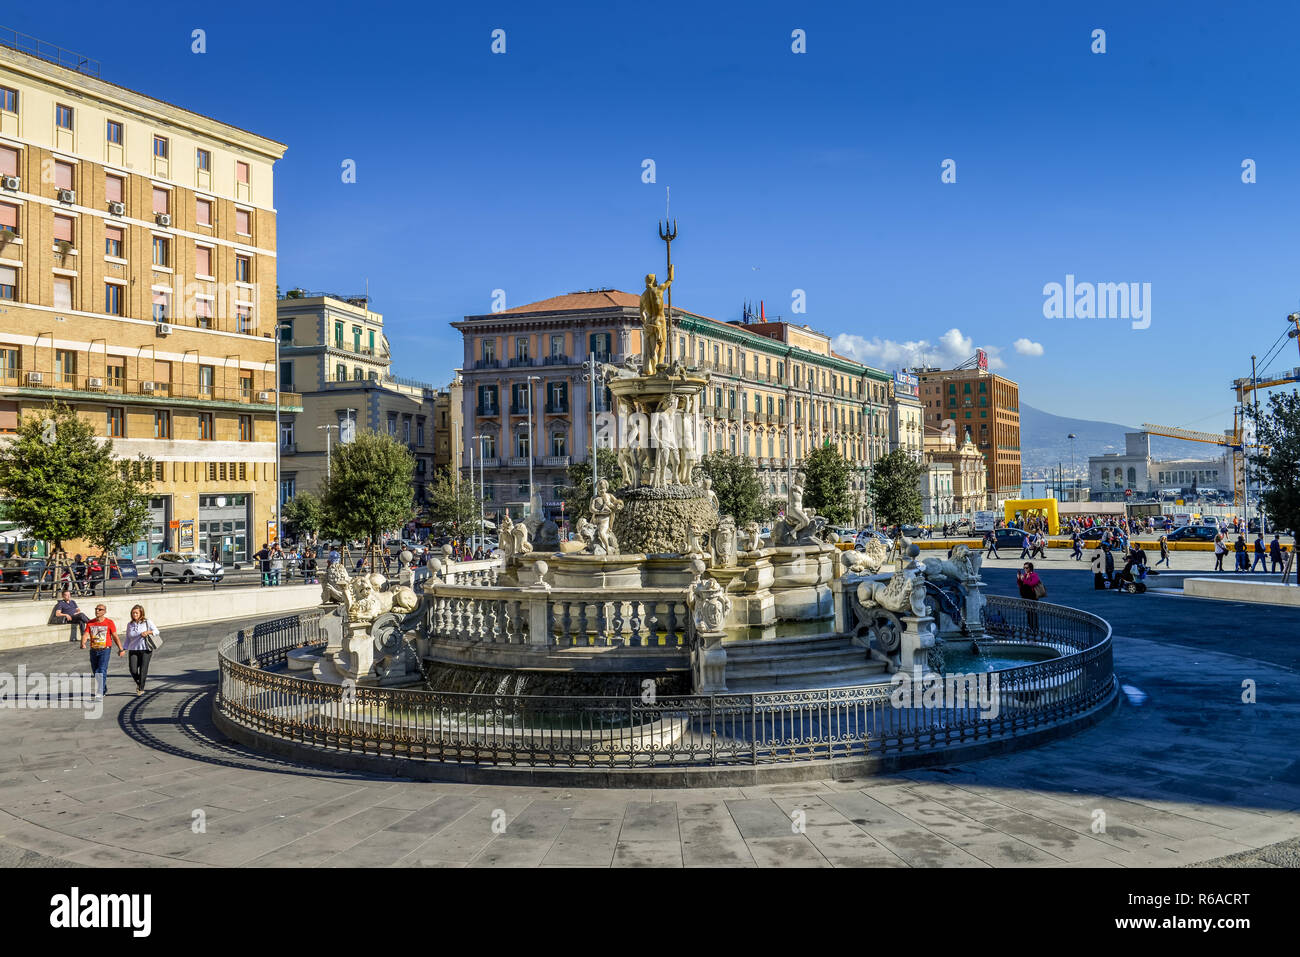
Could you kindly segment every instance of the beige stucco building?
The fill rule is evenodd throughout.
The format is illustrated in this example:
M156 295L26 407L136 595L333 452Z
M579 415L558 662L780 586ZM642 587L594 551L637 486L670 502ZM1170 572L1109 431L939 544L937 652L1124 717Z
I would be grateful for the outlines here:
M945 521L961 516L973 518L973 512L988 508L985 462L969 431L963 431L960 438L951 430L926 427L925 444L925 458L928 463L948 465L951 470L950 504L940 513L948 516L939 520Z
M327 473L327 450L339 441L350 441L350 430L362 429L384 432L398 439L413 453L416 463L412 500L420 504L438 469L452 467L458 454L453 445L458 441L452 391L391 374L392 351L384 330L382 314L371 309L367 297L305 292L294 288L278 302L281 389L302 394L300 413L281 417L281 443L283 489L286 500L301 491L318 492Z
M69 403L125 456L146 455L154 460L151 527L130 551L139 558L169 548L217 549L227 561L244 559L267 535L275 516L276 412L297 412L299 397L277 392L274 365L276 247L273 166L286 150L281 143L69 68L0 46L0 436L55 399ZM69 550L89 550L76 541Z
M573 293L452 323L464 336L464 446L485 463L489 512L520 514L529 500L529 462L542 505L559 518L559 494L569 463L590 458L593 408L597 414L614 411L603 383L592 400L583 365L592 353L602 363L622 364L641 350L639 295L607 289ZM853 495L863 503L869 466L889 450L889 376L831 351L829 337L807 326L781 322L723 322L674 307L671 346L674 357L710 376L702 402L703 453L721 449L753 458L767 494L784 497L793 471L814 446L832 443L856 466Z

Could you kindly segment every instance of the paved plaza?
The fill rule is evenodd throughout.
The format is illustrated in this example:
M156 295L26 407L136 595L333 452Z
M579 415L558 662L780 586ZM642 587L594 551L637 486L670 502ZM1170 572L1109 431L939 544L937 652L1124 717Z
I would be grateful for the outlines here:
M1300 611L1153 594L1137 596L1093 592L1088 572L1053 559L1044 573L1050 599L1101 614L1115 626L1115 670L1126 691L1118 710L1093 729L1039 748L946 768L851 780L696 790L594 790L419 783L305 767L255 753L220 736L210 718L217 640L233 626L170 627L147 694L136 698L123 660L114 657L103 718L88 721L79 710L0 709L0 865L255 866L298 865L501 866L1172 866L1198 864L1294 866L1300 834L1300 766L1294 744L1300 721ZM0 672L85 670L84 653L73 644L0 653ZM1013 594L1015 562L990 563L985 575L992 593ZM1245 681L1254 682L1257 703L1242 703Z

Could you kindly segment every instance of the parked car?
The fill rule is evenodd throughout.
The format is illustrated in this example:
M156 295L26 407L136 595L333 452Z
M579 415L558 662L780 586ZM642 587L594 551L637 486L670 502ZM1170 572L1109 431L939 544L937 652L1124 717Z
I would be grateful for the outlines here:
M47 563L44 559L9 558L0 563L0 575L2 575L3 587L7 590L12 590L37 587L46 571Z
M1022 548L1027 534L1023 530L1016 528L998 528L994 533L998 550L1005 548Z
M171 578L186 583L199 579L220 581L224 574L222 565L197 552L163 552L150 561L150 576L154 582L160 583L166 579Z
M1213 542L1219 532L1218 527L1203 525L1185 525L1168 534L1167 540L1171 542L1182 541L1192 541Z

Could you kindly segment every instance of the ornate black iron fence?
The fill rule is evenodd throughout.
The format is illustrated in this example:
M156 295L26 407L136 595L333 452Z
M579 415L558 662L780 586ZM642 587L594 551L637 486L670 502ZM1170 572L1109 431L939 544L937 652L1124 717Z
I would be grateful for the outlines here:
M636 698L490 695L327 684L273 670L293 648L324 645L318 616L281 618L229 637L220 646L217 709L227 719L259 733L317 748L426 761L484 765L609 769L663 767L762 765L858 756L908 754L1019 734L1060 724L1099 708L1115 694L1110 629L1104 619L1068 607L993 596L988 600L988 644L1005 647L1031 641L1052 646L1060 657L992 672L938 676L898 675L888 684L768 693L657 697L650 691Z

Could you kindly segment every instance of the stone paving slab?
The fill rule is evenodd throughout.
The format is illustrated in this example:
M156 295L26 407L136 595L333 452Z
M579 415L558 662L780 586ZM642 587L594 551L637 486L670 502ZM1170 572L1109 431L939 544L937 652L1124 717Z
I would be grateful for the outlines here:
M1300 612L1278 617L1260 609L1204 610L1205 602L1092 595L1086 574L1071 595L1070 573L1053 569L1046 580L1054 599L1114 616L1116 674L1148 696L1140 705L1126 700L1111 717L1082 734L1035 749L953 766L846 780L696 789L588 789L424 783L311 767L248 750L219 734L210 721L215 639L210 630L172 627L146 696L137 697L115 659L102 718L88 721L81 710L0 709L0 866L132 866L687 867L963 866L970 867L1294 866L1300 862L1300 765L1294 743L1300 724L1300 644L1277 636L1300 634ZM84 670L84 654L74 647L48 646L0 653L0 672ZM1257 703L1241 703L1241 681L1256 681ZM1096 810L1105 811L1105 831L1093 831ZM194 811L203 811L205 830L193 830ZM1248 637L1227 642L1221 637L1234 630Z

